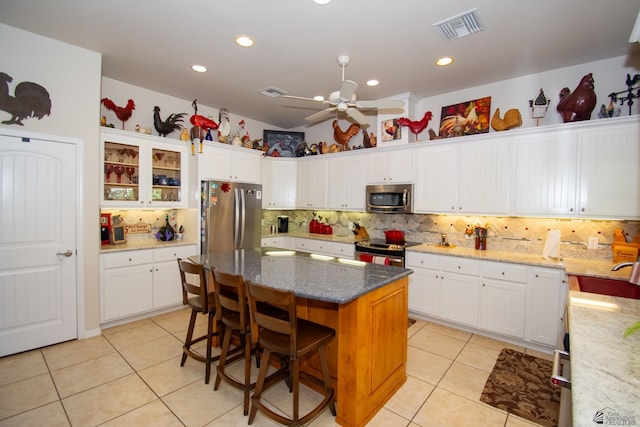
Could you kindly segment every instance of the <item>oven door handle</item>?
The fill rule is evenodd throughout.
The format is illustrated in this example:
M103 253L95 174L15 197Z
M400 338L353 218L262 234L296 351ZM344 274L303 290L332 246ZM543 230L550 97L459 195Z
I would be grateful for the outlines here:
M568 352L556 349L554 352L553 364L551 380L554 385L559 386L566 388L571 389L571 381L567 378L561 375L562 363L563 360L570 361L570 356Z

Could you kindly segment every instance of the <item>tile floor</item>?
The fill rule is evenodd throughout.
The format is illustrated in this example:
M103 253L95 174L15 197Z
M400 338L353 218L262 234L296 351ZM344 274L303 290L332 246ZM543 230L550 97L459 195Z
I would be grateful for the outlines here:
M104 330L101 336L61 344L6 357L0 359L0 426L210 426L246 426L247 418L242 415L242 392L222 382L218 391L213 390L214 375L210 385L204 385L204 365L189 358L182 369L180 363L182 340L186 333L189 311L184 309ZM515 427L536 425L479 402L481 391L500 351L505 346L524 351L524 349L463 331L428 322L418 321L409 328L407 381L368 425L389 427L402 426L502 426ZM284 386L274 386L265 397L273 406L285 412L290 408L290 396ZM312 423L311 427L338 426L327 409ZM275 426L270 420L258 413L253 426ZM306 388L301 401L318 401L320 396ZM200 316L198 329L206 331L204 316Z

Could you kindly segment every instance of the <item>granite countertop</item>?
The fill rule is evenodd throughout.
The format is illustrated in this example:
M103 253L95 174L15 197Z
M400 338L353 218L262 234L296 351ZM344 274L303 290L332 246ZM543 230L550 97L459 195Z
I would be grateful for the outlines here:
M559 260L547 260L538 254L532 254L490 250L483 251L462 247L446 248L431 244L422 244L407 248L408 252L418 252L438 254L495 261L506 262L552 268L564 269L568 275L591 276L609 278L620 280L628 281L631 272L629 268L616 271L610 271L615 263L608 261L594 260L571 258L563 258Z
M342 304L347 303L365 294L411 274L412 270L403 268L358 262L343 263L333 257L317 256L302 252L265 247L251 250L242 250L191 256L192 260L228 273L241 275L247 280L280 289L293 290L300 297Z
M569 291L569 319L573 423L577 426L594 425L594 416L599 410L604 413L604 425L640 425L640 332L623 339L623 334L626 328L640 320L640 300L573 291Z
M106 253L128 251L146 249L156 249L168 247L191 245L195 245L197 242L183 240L161 241L152 240L148 239L149 240L131 241L122 244L112 245L111 244L101 245L100 253Z

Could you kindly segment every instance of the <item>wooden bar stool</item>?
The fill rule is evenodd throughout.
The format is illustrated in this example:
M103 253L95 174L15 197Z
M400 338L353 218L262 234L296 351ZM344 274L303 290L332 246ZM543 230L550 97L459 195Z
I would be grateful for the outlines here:
M251 399L252 403L248 424L252 424L258 410L270 418L282 424L290 426L299 426L308 423L319 415L328 406L332 414L336 416L334 391L331 382L326 355L326 346L335 336L335 331L328 327L296 317L296 299L293 291L284 291L259 285L247 280L247 290L250 312L254 330L258 329L258 341L263 350L255 391ZM290 371L288 377L284 371L277 377L291 381L290 389L293 393L293 418L287 418L269 409L261 400L262 393L277 381L265 382L271 354L284 356L288 359ZM304 416L299 416L299 383L300 377L324 388L324 400ZM322 374L322 379L300 371L300 360L305 354L318 351ZM273 316L274 308L286 312L287 318Z
M184 366L187 356L206 364L205 384L208 384L210 379L211 363L219 359L219 356L211 357L212 337L221 335L218 331L214 332L214 324L217 318L216 313L214 293L210 291L206 272L203 265L190 262L178 258L177 260L180 272L183 298L183 304L190 306L192 310L188 329L183 348L183 353L180 366ZM208 325L207 334L193 339L193 334L197 316L200 313L208 316ZM203 356L190 348L195 344L206 339L206 356Z
M222 380L239 389L244 391L244 415L248 415L250 391L256 386L251 381L251 365L252 345L249 312L246 300L245 284L242 276L223 273L214 269L213 275L215 292L216 310L224 327L224 334L220 358L218 364L214 390L217 390ZM225 371L226 365L234 362L244 356L244 381L240 382L228 375ZM230 349L231 339L234 332L239 336L240 343L238 347Z

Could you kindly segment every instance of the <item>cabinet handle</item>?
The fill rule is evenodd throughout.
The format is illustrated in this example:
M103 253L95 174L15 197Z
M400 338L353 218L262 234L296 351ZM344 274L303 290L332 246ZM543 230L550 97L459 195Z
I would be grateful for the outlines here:
M535 277L538 278L539 276L540 275L536 274Z
M129 262L133 261L131 260L133 259L129 258Z
M455 210L455 207L453 206L451 206L451 210Z
M157 273L158 270L157 266L155 270Z
M153 268L152 268L148 271L153 272Z
M584 212L585 212L585 208L581 208L581 211Z
M501 273L504 277L505 273L504 272Z
M458 269L461 269L461 266L458 266Z
M487 284L483 283L482 286L485 287L486 285Z
M570 212L573 212L575 210L572 208L570 208Z

